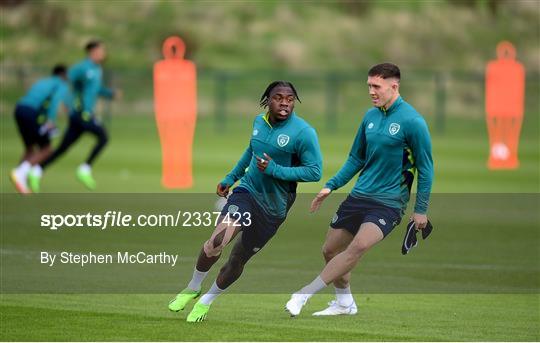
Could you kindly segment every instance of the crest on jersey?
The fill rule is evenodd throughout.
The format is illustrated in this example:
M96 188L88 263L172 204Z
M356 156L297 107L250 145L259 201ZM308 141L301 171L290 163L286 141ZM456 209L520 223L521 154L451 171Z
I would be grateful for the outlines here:
M259 130L255 129L253 131L253 136L257 136L258 135L258 131Z
M372 129L374 126L373 122L370 122L367 127L368 129Z
M277 139L277 144L281 147L282 147L286 146L289 142L290 138L289 136L284 134L280 134Z
M394 135L398 133L400 129L400 125L396 123L391 123L389 127L389 133L392 135Z

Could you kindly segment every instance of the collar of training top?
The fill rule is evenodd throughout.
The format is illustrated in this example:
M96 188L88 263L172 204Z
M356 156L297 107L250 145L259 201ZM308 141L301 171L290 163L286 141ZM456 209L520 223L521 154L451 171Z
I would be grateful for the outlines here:
M266 123L272 128L281 126L288 122L295 114L294 110L285 120L276 122L276 123L272 125L269 120L269 114L267 111L263 116L263 118Z
M378 109L386 115L390 115L392 113L396 111L399 106L403 101L403 100L400 95L398 97L390 107L386 110L385 111L382 107L378 107Z

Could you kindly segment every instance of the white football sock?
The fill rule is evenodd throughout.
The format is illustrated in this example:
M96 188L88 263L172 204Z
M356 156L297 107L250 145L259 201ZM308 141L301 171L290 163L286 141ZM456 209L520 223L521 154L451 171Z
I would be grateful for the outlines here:
M217 285L215 281L212 286L208 292L202 296L199 302L205 305L210 305L220 294L224 292L224 290L220 289Z
M327 287L327 285L322 279L319 274L311 283L304 287L299 291L296 293L301 294L303 294L308 295L308 299L310 297L319 291Z
M202 272L198 271L195 267L192 278L187 287L192 290L197 291L201 290L201 285L206 276L207 276L208 272Z
M31 166L30 162L26 161L24 161L16 168L15 173L16 173L18 177L25 179L32 166Z
M339 305L343 306L348 307L352 305L354 301L353 296L352 297L350 286L349 286L345 288L341 288L335 287L336 299Z
M89 164L85 163L82 164L77 168L81 171L86 173L90 173L91 171L91 166Z

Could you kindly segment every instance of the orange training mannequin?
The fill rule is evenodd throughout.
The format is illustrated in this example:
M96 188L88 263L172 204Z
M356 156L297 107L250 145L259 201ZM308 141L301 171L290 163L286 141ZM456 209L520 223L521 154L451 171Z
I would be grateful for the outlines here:
M525 72L523 65L515 60L516 50L510 42L504 41L497 45L497 59L488 63L486 71L486 90L485 101L490 148L490 155L488 163L488 169L515 169L519 166L518 155L518 146L520 133L524 112Z
M163 54L165 59L154 63L154 102L157 125L162 149L162 185L167 188L188 188L193 185L192 170L192 151L197 109L196 80L196 68L194 63L184 59L185 45L181 38L173 36L166 39L163 45Z

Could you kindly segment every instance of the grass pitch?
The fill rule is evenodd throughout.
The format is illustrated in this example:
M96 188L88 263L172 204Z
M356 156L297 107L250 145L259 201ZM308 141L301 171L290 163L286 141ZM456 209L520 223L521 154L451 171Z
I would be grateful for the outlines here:
M333 318L314 318L310 314L325 307L333 296L328 292L314 296L299 317L290 319L283 309L290 293L315 277L322 264L320 250L332 208L326 208L317 216L304 220L305 202L296 203L291 215L278 234L248 265L244 276L213 304L207 322L193 325L185 322L186 312L170 313L166 306L174 291L155 294L2 294L0 340L27 341L127 341L131 340L230 341L234 340L267 341L531 341L540 341L539 253L538 174L539 159L537 117L529 116L525 124L520 147L521 168L516 171L488 171L485 166L488 148L483 122L454 122L445 135L433 137L436 172L431 217L437 227L433 236L409 256L403 257L399 254L402 226L365 257L353 273L353 289L359 309L357 316ZM94 168L100 192L160 192L160 153L158 137L151 117L116 117L112 122L111 143ZM198 125L194 153L195 187L188 192L213 193L216 184L238 159L249 139L251 119L246 119L224 133L215 131L212 122L202 119ZM85 137L62 159L48 170L43 182L43 192L72 193L86 192L74 177L75 168L90 148L91 138ZM319 129L325 164L323 180L319 183L302 185L299 190L304 193L316 192L342 164L350 146L357 124L337 134L328 134ZM1 165L3 199L13 191L7 177L10 168L16 164L21 148L11 118L2 116ZM171 278L179 290L188 279L198 248L207 232L186 236L180 243L184 258L181 269ZM2 252L14 248L6 236L16 225L4 226L10 219L3 203ZM254 294L257 284L282 284L264 294ZM207 289L219 268L215 268L203 285ZM140 274L140 280L155 282L150 275ZM475 193L472 202L467 194ZM514 194L507 198L500 193ZM519 193L533 193L523 197ZM342 192L350 190L351 183Z

